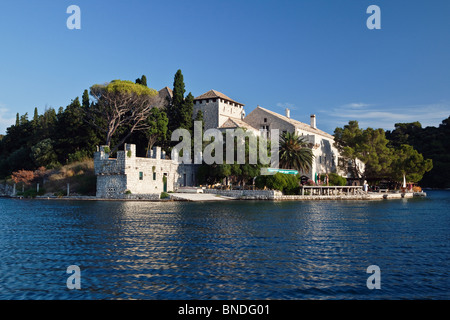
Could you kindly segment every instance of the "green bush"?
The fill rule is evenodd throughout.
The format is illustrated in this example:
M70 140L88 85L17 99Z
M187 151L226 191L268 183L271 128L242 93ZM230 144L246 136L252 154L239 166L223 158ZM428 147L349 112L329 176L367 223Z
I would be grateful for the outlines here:
M283 191L283 190L287 185L286 178L285 180L285 175L280 173L276 173L276 174L268 176L266 180L266 185L268 189Z
M80 162L82 161L90 158L90 155L88 151L84 150L78 151L77 151L68 155L68 161L69 163Z
M259 175L261 176L257 176L255 180L255 184L256 188L260 189L264 189L265 185L266 187L267 176L265 175Z
M328 175L329 181L329 185L332 186L345 186L347 183L347 179L338 175L339 174L333 173L329 173ZM321 174L320 179L321 177L321 181L325 181L326 174Z
M170 198L170 195L169 194L165 192L161 192L160 199L165 199Z
M38 193L36 190L37 189L31 189L27 190L24 192L17 192L16 195L19 195L28 198L35 198L36 196L40 196L46 194L45 189L41 188Z
M282 192L287 195L292 195L299 194L300 188L299 182L300 182L299 176L295 175L277 173L273 175L262 176L258 176L255 180L255 184L258 189L262 189L265 187L272 190L278 190Z
M289 195L294 195L299 194L300 190L300 183L299 185L300 180L298 176L294 175L285 175L286 187L282 190L284 194Z

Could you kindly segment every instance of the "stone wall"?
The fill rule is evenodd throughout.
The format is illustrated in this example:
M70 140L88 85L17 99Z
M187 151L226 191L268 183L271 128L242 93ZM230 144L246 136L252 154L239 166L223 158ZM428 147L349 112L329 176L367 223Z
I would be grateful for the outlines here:
M217 99L214 103L212 99L208 99L210 100L199 100L195 101L193 109L193 114L194 120L199 110L203 112L203 118L205 125L205 130L212 128L217 128L219 125L219 119L218 108L219 102L218 104Z
M205 124L205 130L212 128L218 128L224 124L229 117L241 119L241 115L244 110L242 105L224 100L219 98L211 99L196 100L194 104L193 113L194 120L199 110L203 111L203 117Z
M234 198L239 199L245 199L249 200L251 199L260 200L271 200L277 197L282 196L282 192L275 190L229 190L209 189L205 189L203 193L217 194L222 196Z
M174 191L180 186L195 186L195 181L196 171L198 166L193 164L180 164L171 160L165 159L165 153L161 151L161 147L155 147L150 154L153 158L144 158L136 157L136 145L125 145L124 151L117 151L117 159L109 159L106 154L101 150L105 149L100 147L100 151L95 154L94 159L95 172L97 176L97 197L102 198L121 198L124 194L141 195L146 195L157 194L158 196L164 191Z
M0 184L0 196L13 196L14 188L13 186L6 184Z

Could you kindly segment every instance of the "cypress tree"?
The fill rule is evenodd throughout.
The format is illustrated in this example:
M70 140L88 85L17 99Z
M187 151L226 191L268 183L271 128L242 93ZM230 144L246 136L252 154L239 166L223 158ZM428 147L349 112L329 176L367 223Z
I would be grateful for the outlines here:
M193 114L194 96L190 93L189 93L183 102L182 107L180 111L181 118L180 127L190 130L193 128L193 120L192 122Z
M85 110L89 108L90 104L89 95L88 89L84 90L82 97L82 105Z
M181 70L178 70L174 76L173 89L173 95L172 102L167 108L167 115L169 119L169 134L181 126L182 120L181 114L183 107L185 90L185 86L183 76Z
M141 80L141 84L145 86L147 86L147 79L145 75L142 75Z
M16 115L16 120L15 125L16 127L20 125L20 116L18 112Z
M36 124L39 118L37 106L34 110L33 123Z

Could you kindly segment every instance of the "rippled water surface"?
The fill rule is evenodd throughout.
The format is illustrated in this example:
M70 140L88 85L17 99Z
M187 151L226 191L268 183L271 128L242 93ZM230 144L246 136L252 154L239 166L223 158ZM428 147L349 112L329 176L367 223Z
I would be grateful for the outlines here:
M252 201L237 201L210 203L158 202L128 202L25 200L0 199L0 299L429 299L450 299L450 283L449 272L450 250L450 191L429 191L426 199L406 199L369 202L349 201L262 202ZM65 270L71 265L78 265L81 269L81 290L69 290L66 286L68 275ZM370 275L366 271L369 265L378 265L381 270L381 290L369 290L365 282Z

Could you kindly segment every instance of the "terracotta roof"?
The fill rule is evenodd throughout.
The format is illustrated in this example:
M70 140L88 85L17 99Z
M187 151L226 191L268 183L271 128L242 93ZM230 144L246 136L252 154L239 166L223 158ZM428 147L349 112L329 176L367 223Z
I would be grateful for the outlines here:
M196 100L208 99L219 98L232 102L233 102L240 105L245 105L230 98L224 94L220 92L213 90L211 90L193 99Z
M167 87L165 87L158 91L159 95L166 94L164 95L171 97L169 98L173 98L173 90L170 88L166 86Z
M258 105L257 110L258 108L272 115L293 125L297 128L308 132L321 135L329 138L334 139L334 137L328 133L319 129L311 127L310 125L304 123L287 117L259 106Z
M221 127L220 125L220 129L231 128L246 128L252 130L257 131L259 130L255 128L250 125L244 121L240 119L229 117Z

